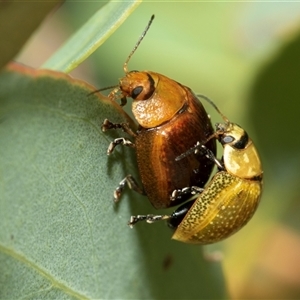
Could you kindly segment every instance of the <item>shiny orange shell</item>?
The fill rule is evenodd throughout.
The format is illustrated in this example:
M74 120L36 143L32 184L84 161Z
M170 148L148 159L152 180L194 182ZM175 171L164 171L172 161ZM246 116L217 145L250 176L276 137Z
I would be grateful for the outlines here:
M176 205L185 201L184 197L176 201L171 201L170 196L174 190L194 185L203 187L209 178L214 164L203 155L191 155L179 161L175 161L175 158L186 151L198 142L204 143L209 136L214 132L210 119L203 106L199 100L188 87L182 85L158 73L148 72L149 76L154 76L155 86L154 92L150 95L149 99L141 100L137 99L133 100L133 112L140 126L135 140L137 159L139 171L144 189L150 201L155 208L164 208ZM216 141L213 139L205 145L216 154ZM134 109L138 108L137 104L142 107L145 105L144 110L141 107L138 114ZM157 104L152 107L145 104L149 101ZM143 72L134 72L135 77L145 77L139 74ZM139 82L134 85L139 86L143 82ZM121 86L122 91L128 90ZM131 89L135 88L131 85ZM141 117L144 113L145 117Z

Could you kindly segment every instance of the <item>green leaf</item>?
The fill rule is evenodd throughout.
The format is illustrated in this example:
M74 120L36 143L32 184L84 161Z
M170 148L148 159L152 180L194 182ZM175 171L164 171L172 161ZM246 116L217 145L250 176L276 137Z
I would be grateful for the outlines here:
M131 214L158 213L151 206L146 197L139 196L127 189L120 204L114 207L112 199L113 191L121 179L128 173L138 176L132 149L117 148L111 156L107 157L106 150L113 137L124 136L122 132L103 133L100 129L103 119L108 118L115 122L131 122L118 104L96 95L87 96L94 88L81 81L75 80L62 73L44 70L36 71L17 65L13 65L0 75L0 262L0 299L31 298L46 299L83 299L87 298L116 299L184 299L219 299L225 297L224 284L219 263L206 261L200 247L183 244L170 240L171 233L164 223L150 225L141 223L132 230L126 225Z
M40 24L47 14L61 1L57 0L41 2L37 1L26 1L0 1L0 54L0 68L1 68L16 55L32 33Z
M63 71L68 73L75 68L96 50L100 45L104 43L109 36L121 25L130 14L142 1L133 0L135 1L116 1L118 2L111 1L95 13L93 17L92 17L65 43L63 47L54 54L41 68Z

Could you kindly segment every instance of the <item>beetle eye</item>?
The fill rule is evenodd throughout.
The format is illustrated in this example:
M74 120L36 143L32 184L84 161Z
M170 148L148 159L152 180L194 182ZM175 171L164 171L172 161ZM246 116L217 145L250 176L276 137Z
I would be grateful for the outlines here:
M245 131L244 133L241 137L233 146L237 149L245 149L246 145L247 146L249 139L248 135Z
M137 96L142 92L143 88L143 86L138 86L134 88L131 93L131 97L134 99L136 99Z
M225 136L221 139L221 143L224 144L228 144L233 142L234 140L235 139L231 136Z

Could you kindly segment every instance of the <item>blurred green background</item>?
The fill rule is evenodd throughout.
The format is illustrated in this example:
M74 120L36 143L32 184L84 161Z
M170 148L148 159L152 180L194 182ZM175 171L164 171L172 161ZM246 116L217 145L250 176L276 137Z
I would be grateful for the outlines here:
M256 214L247 226L234 236L211 249L222 249L224 257L223 264L230 295L234 299L267 298L296 299L300 297L300 198L299 176L300 172L299 103L300 93L300 3L246 2L143 2L115 33L92 55L82 64L71 73L74 77L82 79L100 88L117 84L119 78L123 76L123 64L153 13L156 17L152 27L129 63L129 70L151 70L165 75L191 88L194 92L203 94L213 99L220 109L230 120L239 124L246 129L254 141L262 158L264 169L264 191L261 204ZM84 3L68 1L49 15L28 42L16 60L32 67L40 67L73 32L80 28L99 7L99 3ZM213 122L217 122L221 119L209 106L204 103L212 117Z

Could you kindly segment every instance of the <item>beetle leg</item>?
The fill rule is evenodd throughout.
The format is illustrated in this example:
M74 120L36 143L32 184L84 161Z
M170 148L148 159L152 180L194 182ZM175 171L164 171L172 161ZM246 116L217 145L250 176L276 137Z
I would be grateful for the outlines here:
M219 170L224 170L224 167L220 160L218 160L215 156L213 152L204 145L201 145L201 148L206 151L206 154L205 154L208 159L215 163Z
M177 189L173 191L171 197L170 196L171 201L174 201L179 199L184 195L189 194L193 195L201 193L205 189L196 186L192 186L190 187L186 187L181 189Z
M121 97L120 99L121 101L120 106L125 106L127 103L127 98L125 97Z
M171 228L176 229L178 226L182 221L189 210L196 200L195 198L194 200L193 200L186 202L180 206L173 212L168 220L168 226Z
M128 224L132 229L134 224L135 225L138 222L142 221L146 221L148 223L153 223L157 221L166 220L170 219L172 217L169 215L157 215L150 214L146 215L143 215L131 216L130 220L128 223Z
M200 154L205 155L207 152L207 147L206 147L202 144L199 143L201 142L197 142L196 145L191 148L185 152L175 158L175 161L177 161L181 160L186 157L192 154Z
M103 132L104 132L111 129L121 129L128 134L133 137L136 137L136 133L130 128L129 123L113 123L111 122L107 119L105 119L102 124L101 128Z
M119 184L117 188L115 189L114 194L114 202L118 202L124 189L126 184L127 184L129 188L139 193L139 194L146 195L144 190L140 187L139 186L135 179L131 176L133 175L127 175Z
M133 132L128 123L113 123L111 122L107 119L105 119L101 127L103 132L104 132L111 129L121 129L125 132L133 137L136 137L136 133ZM116 146L120 144L134 148L135 146L136 145L129 140L124 138L118 138L113 141L110 144L107 151L107 154L110 155L113 151Z
M176 156L175 161L178 161L192 154L199 154L204 155L210 160L217 165L218 169L220 170L224 170L224 167L220 160L218 160L215 156L213 152L204 145L197 142L197 144L193 147L188 150L177 157Z
M169 220L168 221L168 226L174 229L176 229L180 223L181 223L187 212L188 212L195 201L196 200L192 200L185 203L178 208L170 215L152 215L154 214L143 215L131 216L130 220L127 224L132 228L137 223L141 221L145 221L148 223L153 223L157 221Z
M114 150L116 146L120 144L125 146L129 146L130 147L135 148L135 144L133 143L129 140L122 137L121 138L117 138L111 142L107 150L107 155L110 155Z

